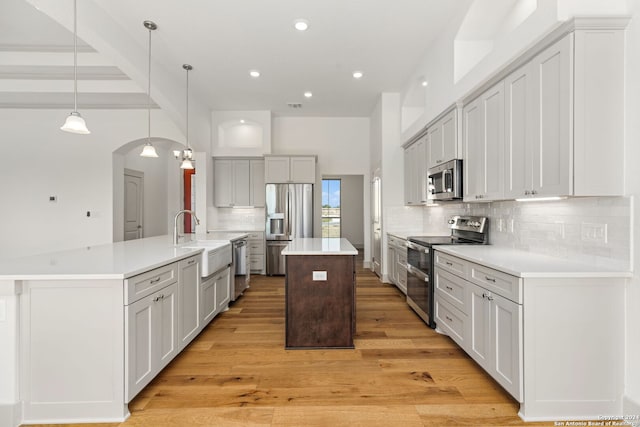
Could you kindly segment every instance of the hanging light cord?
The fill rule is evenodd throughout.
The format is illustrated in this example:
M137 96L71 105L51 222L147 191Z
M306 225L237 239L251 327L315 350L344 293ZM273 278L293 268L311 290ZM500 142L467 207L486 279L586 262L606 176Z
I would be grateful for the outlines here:
M77 112L77 0L74 0L74 22L73 26L74 30L74 112Z
M149 28L149 43L148 41L149 46L148 67L148 141L150 144L151 126L151 70L151 38L152 28Z
M186 74L186 142L187 150L189 150L189 72L190 70L188 66L186 69L187 73Z

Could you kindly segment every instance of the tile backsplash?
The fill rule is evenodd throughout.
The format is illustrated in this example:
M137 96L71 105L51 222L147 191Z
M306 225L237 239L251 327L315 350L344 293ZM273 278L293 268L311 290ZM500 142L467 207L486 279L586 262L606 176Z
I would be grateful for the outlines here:
M543 202L520 202L510 201L476 204L457 203L423 208L423 231L427 234L448 234L447 221L452 215L462 214L488 216L490 221L489 239L491 244L526 251L599 264L614 265L626 269L630 268L631 245L631 200L627 197L592 197Z
M214 229L233 230L264 230L265 224L265 208L224 208L208 207L208 228L212 230Z

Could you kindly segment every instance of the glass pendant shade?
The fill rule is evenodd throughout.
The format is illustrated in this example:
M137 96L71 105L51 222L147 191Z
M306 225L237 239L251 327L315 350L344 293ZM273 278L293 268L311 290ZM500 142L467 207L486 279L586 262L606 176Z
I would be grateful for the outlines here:
M82 117L79 112L72 112L66 119L65 123L60 129L67 132L78 134L88 134L92 133L88 130L85 121Z
M77 64L77 0L74 0L73 5L74 8L73 15L74 45L74 110L67 118L64 124L60 129L66 132L78 134L91 134L87 127L85 121L77 110L78 109L77 96L78 91L77 86L78 81L77 74L78 67Z
M182 169L194 169L194 167L193 163L190 159L186 158L183 160L182 161L180 167Z
M144 145L142 152L141 151L140 156L145 157L153 157L157 159L158 155L154 146L149 142Z

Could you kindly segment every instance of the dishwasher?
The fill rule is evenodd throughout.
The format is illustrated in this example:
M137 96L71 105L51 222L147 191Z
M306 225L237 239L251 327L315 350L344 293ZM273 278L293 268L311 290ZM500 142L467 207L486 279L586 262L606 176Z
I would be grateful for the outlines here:
M234 291L232 297L232 301L234 301L249 287L250 281L250 275L248 267L248 249L247 238L237 240L233 241L233 258L232 270L234 273Z

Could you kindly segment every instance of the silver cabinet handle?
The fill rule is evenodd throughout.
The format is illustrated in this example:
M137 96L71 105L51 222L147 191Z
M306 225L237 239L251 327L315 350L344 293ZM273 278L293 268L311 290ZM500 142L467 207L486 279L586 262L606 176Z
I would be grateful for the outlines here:
M495 283L496 281L496 279L494 278L490 278L492 277L485 276L485 280L490 282Z
M160 281L161 277L159 276L155 278L150 280L150 284L154 284Z
M487 298L489 301L493 301L495 299L490 295L488 295Z
M445 260L445 264L449 266L453 266L453 263L446 261Z
M191 260L186 263L189 265L193 264L196 260L194 259Z
M454 321L453 320L451 317L447 316L445 316L446 320L450 322Z
M449 286L445 286L446 288L447 289L451 291L453 291L453 288Z

